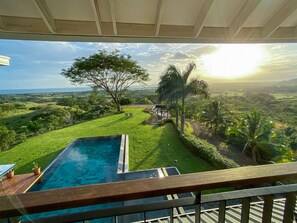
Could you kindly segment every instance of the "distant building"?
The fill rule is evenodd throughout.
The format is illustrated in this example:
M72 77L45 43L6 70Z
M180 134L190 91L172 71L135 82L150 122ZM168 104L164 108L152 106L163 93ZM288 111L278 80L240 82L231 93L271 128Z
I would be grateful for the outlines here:
M169 114L168 110L166 105L162 104L156 104L152 109L153 112L156 113L156 114L158 118L159 119L168 118Z
M9 66L10 62L9 64L10 61L10 58L5 56L0 55L0 66Z

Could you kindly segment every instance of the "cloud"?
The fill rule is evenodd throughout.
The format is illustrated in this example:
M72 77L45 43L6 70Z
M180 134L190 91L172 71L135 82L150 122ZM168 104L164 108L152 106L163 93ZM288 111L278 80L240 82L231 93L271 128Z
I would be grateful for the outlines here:
M199 58L203 56L204 55L211 54L218 50L218 46L214 45L205 45L191 49L187 51L186 52L186 53L196 57L197 58Z
M187 59L191 59L195 58L191 55L189 55L185 53L178 52L176 53L172 56L171 55L170 59L181 60Z

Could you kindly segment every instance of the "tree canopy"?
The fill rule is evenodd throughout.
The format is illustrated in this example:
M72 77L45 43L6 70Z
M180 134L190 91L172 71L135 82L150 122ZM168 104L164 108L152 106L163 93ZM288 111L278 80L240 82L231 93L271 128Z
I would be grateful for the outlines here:
M149 80L149 75L144 68L137 64L137 62L133 60L130 55L123 55L116 51L109 52L102 50L97 53L90 56L88 58L84 57L75 59L75 60L71 67L67 69L63 69L61 74L67 78L73 83L78 84L86 84L92 87L96 87L103 90L110 95L117 107L118 111L121 111L120 100L123 95L128 88L132 85L136 83L143 83Z

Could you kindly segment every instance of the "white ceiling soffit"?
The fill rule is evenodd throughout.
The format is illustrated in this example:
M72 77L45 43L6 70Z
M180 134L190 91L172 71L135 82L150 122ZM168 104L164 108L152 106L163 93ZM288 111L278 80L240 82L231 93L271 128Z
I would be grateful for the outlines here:
M282 42L297 42L297 0L20 0L0 0L0 38L17 39L73 41L96 41L119 42L181 42L188 43L192 42L203 43L259 43Z

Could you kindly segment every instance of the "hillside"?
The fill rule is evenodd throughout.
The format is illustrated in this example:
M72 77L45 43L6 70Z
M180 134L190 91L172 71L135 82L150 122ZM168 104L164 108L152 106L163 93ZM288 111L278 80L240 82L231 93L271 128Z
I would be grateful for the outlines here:
M296 86L297 84L297 78L293 79L287 80L286 81L282 81L277 84L277 86Z
M0 164L16 163L16 173L24 173L31 172L33 162L35 161L41 165L43 169L71 142L75 139L81 137L86 137L110 135L129 134L129 170L133 170L148 169L157 167L174 166L174 160L178 160L178 168L183 173L211 170L214 168L205 161L193 156L180 140L172 124L169 124L159 127L148 125L144 125L141 123L149 117L149 113L144 113L142 108L130 108L125 111L133 114L133 117L125 118L125 114L118 114L86 122L62 129L49 132L29 139L25 142L18 145L7 151L0 153Z

